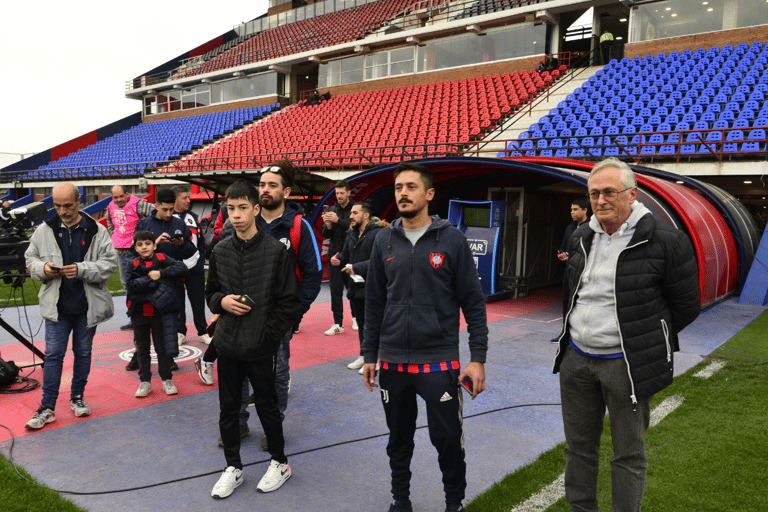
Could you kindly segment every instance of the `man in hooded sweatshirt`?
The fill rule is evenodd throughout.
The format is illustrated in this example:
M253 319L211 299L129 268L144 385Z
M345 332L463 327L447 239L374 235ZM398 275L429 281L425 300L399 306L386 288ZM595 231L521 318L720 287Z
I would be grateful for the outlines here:
M364 339L362 349L364 383L369 390L375 387L376 363L380 358L379 386L390 435L387 450L390 462L393 501L389 512L410 512L410 463L413 453L417 411L416 395L421 396L426 403L430 439L438 452L438 461L443 477L446 511L461 511L466 487L466 470L462 424L462 396L459 383L466 380L473 399L485 389L485 369L488 332L485 302L471 250L462 232L438 216L429 216L428 206L435 193L431 171L427 167L403 161L396 169L394 175L395 200L401 217L377 234L369 262L366 279ZM470 361L462 372L459 360L460 309L464 316L469 334Z
M636 200L638 192L636 176L624 162L611 158L597 164L589 174L588 195L594 214L590 221L581 225L570 239L564 289L564 328L560 337L553 372L560 372L561 399L566 445L565 493L573 511L597 511L597 481L600 441L606 407L610 417L614 454L611 464L613 508L622 511L639 511L642 505L647 467L644 438L650 419L650 404L654 394L671 384L673 376L673 352L679 349L678 333L697 318L700 311L700 295L697 264L691 242L686 234L655 218L643 204Z

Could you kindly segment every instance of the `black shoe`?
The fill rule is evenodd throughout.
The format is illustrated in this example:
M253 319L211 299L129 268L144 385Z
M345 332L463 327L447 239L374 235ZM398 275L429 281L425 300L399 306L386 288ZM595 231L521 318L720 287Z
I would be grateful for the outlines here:
M130 323L124 325L120 327L120 330L131 330L133 329L132 322L128 322Z
M459 505L447 505L446 508L446 512L465 512L465 510L461 504L457 504Z
M391 505L388 512L413 512L412 506L410 502L405 503L394 500Z
M249 402L248 406L251 407L255 407L255 395L253 394L251 394L249 398Z
M125 367L126 372L127 371L134 371L138 370L139 364L138 366L138 361L136 356L134 352L134 356L132 358Z
M170 365L170 370L173 371L177 371L180 369L175 361L172 361Z

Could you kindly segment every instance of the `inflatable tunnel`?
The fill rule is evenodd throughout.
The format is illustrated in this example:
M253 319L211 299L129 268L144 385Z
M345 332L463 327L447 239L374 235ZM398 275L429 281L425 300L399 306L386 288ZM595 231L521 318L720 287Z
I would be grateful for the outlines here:
M577 160L538 157L507 159L492 159L456 157L412 161L430 168L434 175L435 197L430 204L430 213L446 218L450 199L475 200L503 199L508 203L501 272L533 287L553 284L554 252L560 244L564 228L570 221L568 214L571 199L586 193L588 173L596 163ZM688 234L694 247L698 265L702 307L707 307L737 292L743 285L759 241L757 226L745 208L734 197L717 187L686 177L635 165L639 191L638 199L650 209L654 215ZM353 200L370 202L375 213L382 218L390 221L397 217L397 209L394 201L393 172L397 163L377 167L348 178ZM319 231L322 224L320 217L323 206L336 203L332 188L321 200L308 220Z

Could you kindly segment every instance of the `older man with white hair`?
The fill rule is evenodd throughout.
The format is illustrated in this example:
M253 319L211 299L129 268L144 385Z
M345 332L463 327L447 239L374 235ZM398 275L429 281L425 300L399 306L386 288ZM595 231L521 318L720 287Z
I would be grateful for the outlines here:
M590 221L580 226L570 240L568 262L564 284L564 326L553 370L560 373L561 400L566 442L565 491L573 511L597 511L597 481L600 441L606 407L610 417L614 456L611 463L613 508L618 511L639 511L642 505L647 469L644 438L650 420L650 404L654 394L671 384L673 376L673 352L679 350L678 333L697 318L700 311L700 294L697 263L690 239L685 233L655 218L638 199L637 177L625 163L611 158L596 164L588 178L588 195L594 214Z

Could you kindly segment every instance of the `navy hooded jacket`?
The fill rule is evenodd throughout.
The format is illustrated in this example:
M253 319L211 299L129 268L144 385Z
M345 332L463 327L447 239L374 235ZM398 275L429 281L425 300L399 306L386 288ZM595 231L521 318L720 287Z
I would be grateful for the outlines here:
M385 362L423 364L459 360L460 308L467 323L472 362L486 362L488 332L485 302L472 254L464 234L445 220L433 215L432 223L414 246L405 235L400 218L377 234L369 263L366 288L365 331L362 352L366 363L375 363L378 357Z
M256 217L257 228L281 242L289 249L288 253L292 267L294 269L298 258L298 265L301 276L301 281L299 285L302 305L301 313L297 323L309 309L312 303L319 293L322 279L322 264L316 240L314 233L306 219L302 219L299 250L292 248L290 231L294 224L294 217L298 214L302 214L302 209L298 204L286 201L283 215L269 223L260 215Z

